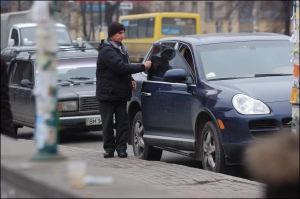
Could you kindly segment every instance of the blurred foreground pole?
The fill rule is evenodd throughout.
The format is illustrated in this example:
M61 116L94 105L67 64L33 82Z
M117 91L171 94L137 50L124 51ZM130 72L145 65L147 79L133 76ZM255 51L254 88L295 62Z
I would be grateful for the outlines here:
M294 1L293 11L293 15L291 19L293 20L293 33L290 39L291 42L294 43L294 48L292 52L293 55L292 62L294 65L294 73L293 71L294 79L294 84L292 88L292 94L290 102L292 105L292 133L299 133L299 0L298 1Z
M57 48L55 23L53 17L54 9L51 9L49 1L34 1L31 12L33 21L37 22L36 37L36 46L38 55L37 62L37 73L36 86L34 90L36 109L35 131L34 136L37 142L38 152L32 159L35 160L61 159L63 157L57 153L58 122L57 105L57 85L56 62L56 54Z
M253 32L259 32L259 19L260 7L260 3L262 2L258 1L254 1L254 6L252 11L253 17Z

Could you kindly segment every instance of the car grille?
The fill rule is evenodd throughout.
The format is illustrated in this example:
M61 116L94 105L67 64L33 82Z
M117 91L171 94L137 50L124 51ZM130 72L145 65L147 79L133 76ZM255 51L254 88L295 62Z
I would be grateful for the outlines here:
M268 119L263 119L265 120L260 120L250 121L249 124L249 128L250 130L261 129L269 129L276 128L276 120Z
M291 123L290 122L292 121L292 117L288 117L290 118L283 118L282 120L282 124L284 128L291 128Z
M277 121L272 119L263 119L265 120L260 120L250 121L249 124L249 128L251 133L253 137L260 138L267 138L273 135L277 132L279 131L279 126L277 125ZM283 118L282 121L282 125L284 129L281 131L285 131L290 128L291 128L291 124L287 124L293 119L290 117L288 118Z
M98 112L100 111L99 104L99 103L95 96L90 96L88 97L80 97L80 103L79 108L80 106L80 112Z

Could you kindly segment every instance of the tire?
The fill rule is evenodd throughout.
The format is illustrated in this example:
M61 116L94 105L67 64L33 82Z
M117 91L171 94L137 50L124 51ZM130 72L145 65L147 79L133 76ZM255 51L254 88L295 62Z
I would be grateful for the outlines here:
M133 120L131 132L132 134L132 144L134 155L138 157L140 159L148 160L159 161L161 158L162 154L162 150L160 149L155 148L146 144L143 139L144 131L142 119L142 114L140 110L139 112L137 112Z
M15 137L17 137L18 133L18 126L17 125L13 125L13 132Z
M227 174L231 174L231 175L235 173L236 167L234 166L230 166L226 164L225 155L222 145L215 126L211 121L208 121L205 125L202 131L201 138L201 147L202 145L201 155L202 165L204 170L212 171L214 172Z

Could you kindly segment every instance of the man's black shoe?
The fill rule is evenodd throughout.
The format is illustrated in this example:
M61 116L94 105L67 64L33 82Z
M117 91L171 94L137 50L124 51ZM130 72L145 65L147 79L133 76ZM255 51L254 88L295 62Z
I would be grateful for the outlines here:
M125 158L129 155L125 152L127 151L121 151L119 152L118 153L118 157Z
M105 152L104 154L104 158L109 158L114 157L114 152Z

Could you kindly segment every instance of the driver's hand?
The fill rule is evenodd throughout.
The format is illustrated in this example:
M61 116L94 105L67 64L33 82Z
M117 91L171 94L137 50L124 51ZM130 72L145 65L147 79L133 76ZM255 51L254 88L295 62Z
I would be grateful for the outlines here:
M142 64L144 64L146 69L150 69L152 62L151 61L147 61Z

